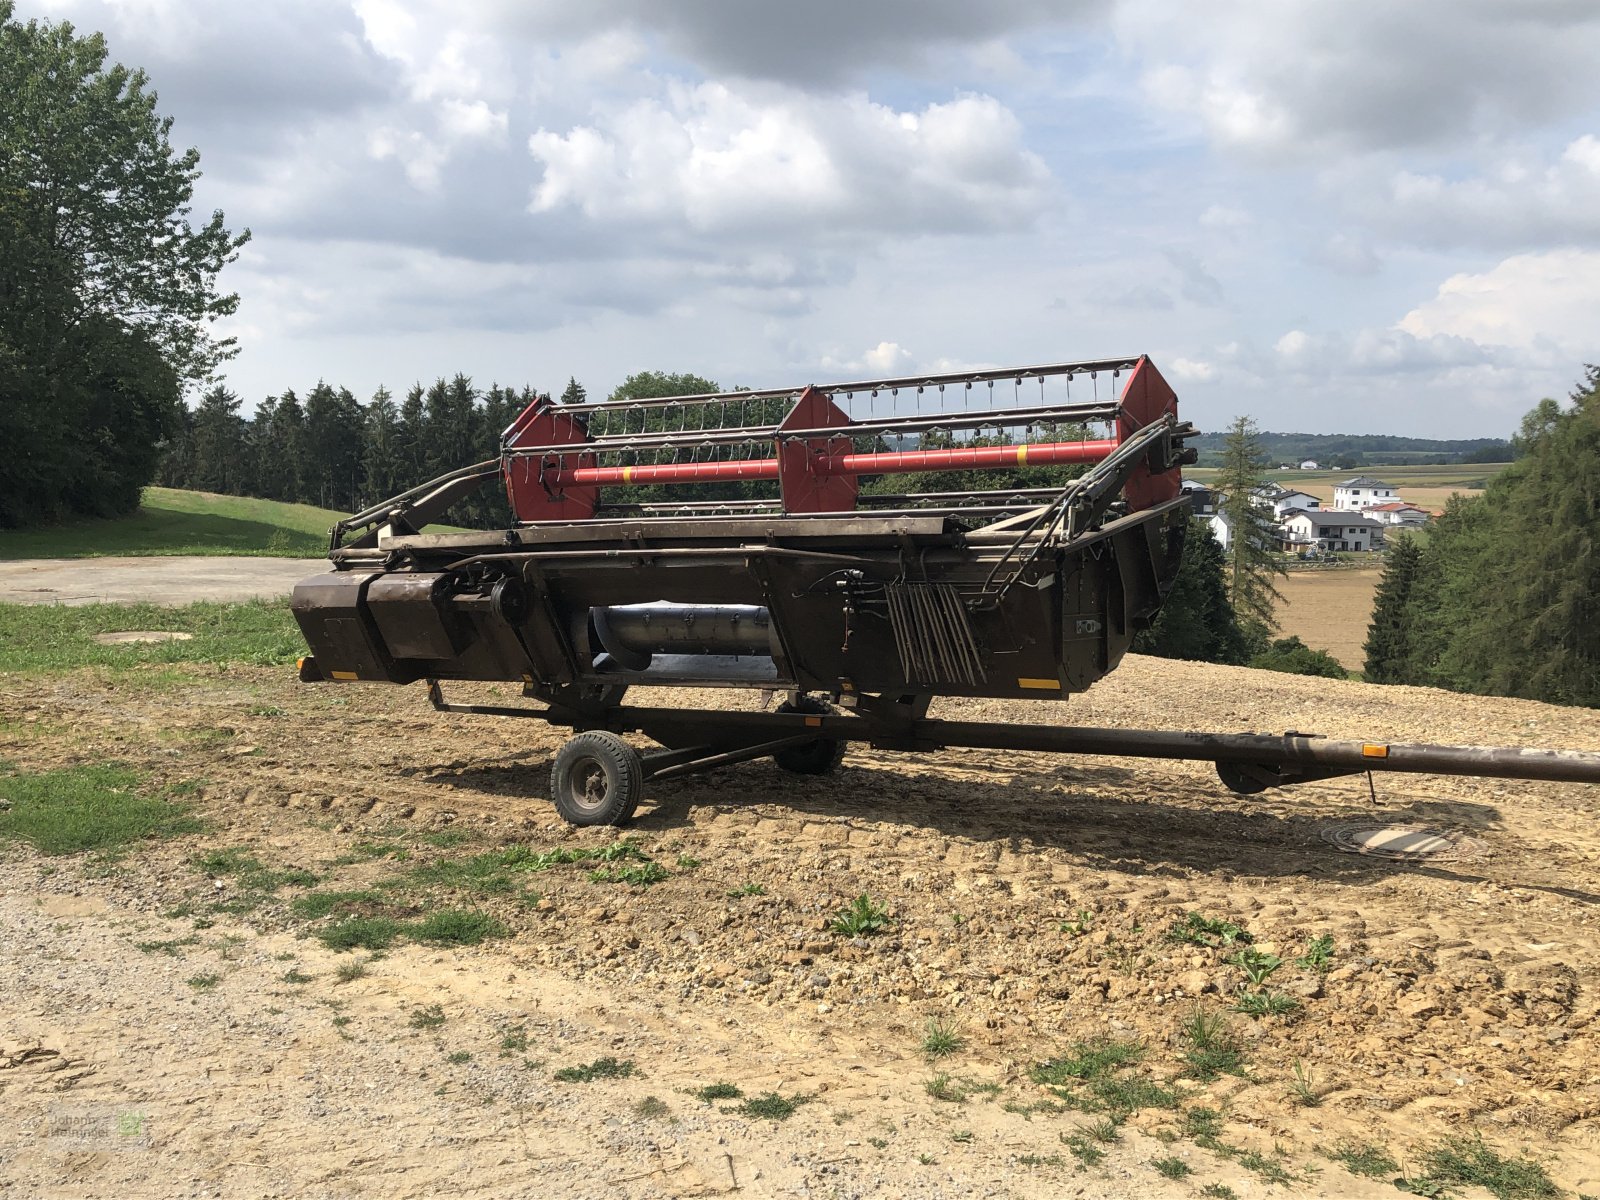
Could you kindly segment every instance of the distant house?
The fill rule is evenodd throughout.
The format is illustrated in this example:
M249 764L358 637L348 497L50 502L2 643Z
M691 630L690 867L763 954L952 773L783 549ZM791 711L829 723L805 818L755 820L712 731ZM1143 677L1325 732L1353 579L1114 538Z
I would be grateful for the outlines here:
M1217 494L1205 485L1193 480L1184 480L1180 486L1181 493L1190 501L1194 515L1204 517L1216 512Z
M1227 550L1230 546L1232 533L1232 524L1228 517L1220 513L1213 513L1206 518L1218 543L1223 550Z
M1364 515L1390 526L1419 527L1427 523L1430 518L1430 513L1421 507L1401 502L1393 502L1368 507L1362 511Z
M1322 551L1368 551L1382 541L1382 524L1361 514L1349 511L1309 511L1296 509L1287 513L1282 523L1285 547L1292 549L1314 549Z
M1333 510L1361 510L1381 504L1400 501L1398 489L1393 485L1368 476L1358 476L1335 485Z
M1320 470L1319 466L1316 460L1307 459L1299 463L1299 469L1304 470Z
M1272 509L1274 517L1280 519L1291 509L1317 510L1321 508L1320 498L1304 492L1274 484L1267 484L1252 492L1252 501L1260 507Z

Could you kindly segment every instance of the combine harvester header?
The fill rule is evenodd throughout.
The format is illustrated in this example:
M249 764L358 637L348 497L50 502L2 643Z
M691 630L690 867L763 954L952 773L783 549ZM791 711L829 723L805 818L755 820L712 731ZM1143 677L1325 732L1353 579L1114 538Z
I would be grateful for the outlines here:
M1181 492L1181 466L1195 460L1173 391L1147 357L1138 357L570 406L537 399L504 432L501 457L453 472L342 521L333 531L332 570L297 585L292 607L314 654L301 662L303 680L425 682L436 709L538 718L579 731L555 757L551 799L574 824L622 823L632 815L646 781L767 757L801 775L832 771L850 740L905 752L955 746L1211 760L1235 792L1379 769L1600 781L1600 754L1327 742L1307 735L1205 735L929 720L935 695L1062 700L1105 676L1153 619L1176 576L1191 507ZM772 713L631 707L623 699L633 686L750 688L787 695ZM502 482L518 523L507 530L444 534L421 533L474 489ZM446 704L439 684L449 680L519 681L535 707ZM948 472L946 486L901 492L879 479ZM619 735L639 731L664 748L644 756Z

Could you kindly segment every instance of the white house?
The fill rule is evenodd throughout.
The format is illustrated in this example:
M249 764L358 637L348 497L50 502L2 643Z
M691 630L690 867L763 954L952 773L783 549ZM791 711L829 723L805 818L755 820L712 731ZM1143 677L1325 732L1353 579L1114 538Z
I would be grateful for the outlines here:
M1362 511L1364 515L1387 525L1411 528L1419 527L1427 523L1430 515L1428 511L1417 506L1399 502L1392 502L1373 506Z
M1292 509L1316 510L1321 508L1320 498L1304 492L1269 483L1254 490L1251 495L1252 502L1259 507L1271 509L1275 519L1281 519L1285 513Z
M1372 549L1375 543L1381 541L1382 525L1358 513L1347 511L1315 511L1293 510L1284 517L1283 526L1288 543L1326 551L1364 551Z
M1299 463L1299 469L1304 470L1310 470L1314 471L1320 469L1316 460L1308 459Z
M1226 516L1219 512L1210 515L1206 518L1219 545L1225 550L1230 546L1232 532L1232 523Z
M1333 510L1361 510L1381 504L1400 501L1400 496L1395 486L1371 477L1358 476L1334 486Z

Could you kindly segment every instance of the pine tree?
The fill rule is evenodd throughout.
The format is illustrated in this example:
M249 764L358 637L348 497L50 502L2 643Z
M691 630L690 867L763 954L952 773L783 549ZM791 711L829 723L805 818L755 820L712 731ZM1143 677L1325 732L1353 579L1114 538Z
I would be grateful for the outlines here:
M1225 580L1226 557L1208 522L1191 517L1184 544L1180 566L1173 585L1150 629L1138 633L1132 646L1135 652L1170 658L1220 663L1243 664L1248 656L1248 645L1227 596Z
M363 437L362 458L364 490L354 509L363 509L399 493L416 481L402 479L399 438L400 434L398 409L389 390L380 386L367 407Z
M359 485L363 415L360 405L346 388L336 390L320 380L308 395L305 404L305 431L302 462L303 480L311 502L323 507L352 511Z
M240 398L221 385L209 389L194 415L193 458L190 486L198 490L230 494L242 494L242 455L244 440L244 421L239 415Z
M428 421L424 390L418 382L410 388L400 407L397 452L402 483L402 490L422 484L430 478L429 468L431 463L428 447Z
M1399 683L1407 681L1415 642L1413 626L1415 615L1412 599L1422 557L1420 548L1414 539L1403 534L1392 539L1388 560L1375 597L1373 613L1365 644L1365 678L1370 683Z
M585 403L587 399L586 389L576 381L575 377L569 376L569 383L556 402L563 405Z
M1276 539L1270 515L1255 501L1255 492L1264 485L1267 458L1261 447L1258 430L1252 418L1240 416L1234 420L1225 439L1222 464L1216 480L1216 488L1223 493L1218 509L1230 526L1226 573L1228 597L1241 625L1275 630L1274 603L1282 601L1273 579L1286 574L1276 551Z

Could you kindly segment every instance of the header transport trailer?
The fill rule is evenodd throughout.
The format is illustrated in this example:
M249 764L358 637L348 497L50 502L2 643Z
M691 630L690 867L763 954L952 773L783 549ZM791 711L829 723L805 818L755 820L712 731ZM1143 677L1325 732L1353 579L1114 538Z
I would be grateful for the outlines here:
M340 522L332 532L331 569L296 586L291 606L312 652L299 666L303 681L423 682L437 710L535 718L575 731L553 761L550 798L572 824L624 824L648 782L766 757L801 776L831 772L853 740L904 753L956 747L1207 760L1236 793L1379 769L1600 782L1600 753L1334 742L1309 734L1209 734L940 720L927 717L934 696L1064 700L1112 671L1173 586L1191 509L1180 488L1182 465L1195 461L1173 391L1146 356L834 384L569 405L538 398L505 431L499 458L459 469ZM754 689L787 696L771 712L625 705L633 686ZM494 481L505 488L517 524L488 532L420 533L474 490ZM443 681L520 681L529 707L446 703ZM896 475L932 475L933 490L894 491ZM642 733L662 748L643 755L621 734Z

